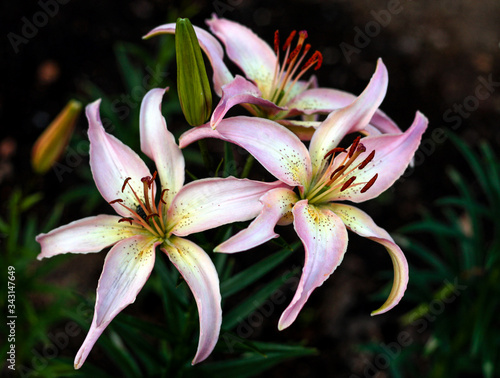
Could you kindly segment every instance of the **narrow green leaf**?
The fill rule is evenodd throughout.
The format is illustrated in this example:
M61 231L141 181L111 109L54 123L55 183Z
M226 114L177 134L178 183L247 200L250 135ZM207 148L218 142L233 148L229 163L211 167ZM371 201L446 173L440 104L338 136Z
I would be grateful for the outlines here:
M288 359L317 354L315 349L298 346L294 346L275 344L270 344L254 342L254 346L259 349L262 353L248 353L237 359L199 365L195 371L212 376L216 376L220 378L235 378L233 377L243 378L255 376Z
M240 305L226 313L223 319L222 328L230 330L239 324L244 319L259 308L272 294L277 292L279 288L285 284L291 277L297 273L299 269L297 268L275 279L261 288L255 293L246 298Z
M259 262L253 265L229 279L222 282L221 285L221 293L223 297L228 297L240 291L256 281L277 266L295 251L301 244L300 242L296 242L287 247L271 255Z

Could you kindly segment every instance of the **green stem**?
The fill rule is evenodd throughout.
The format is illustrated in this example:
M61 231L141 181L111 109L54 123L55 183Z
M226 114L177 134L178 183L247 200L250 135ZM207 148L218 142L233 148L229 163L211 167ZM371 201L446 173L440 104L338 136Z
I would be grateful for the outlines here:
M255 159L252 155L249 155L245 163L241 176L241 178L247 178L249 174L252 167L253 163Z
M212 171L212 160L210 155L209 152L206 140L199 140L198 143L199 148L201 153L204 165L208 172Z

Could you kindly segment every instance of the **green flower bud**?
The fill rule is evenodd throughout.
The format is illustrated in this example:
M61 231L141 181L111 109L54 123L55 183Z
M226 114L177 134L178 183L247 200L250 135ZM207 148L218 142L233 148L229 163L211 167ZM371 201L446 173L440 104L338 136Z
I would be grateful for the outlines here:
M178 18L176 24L175 39L177 66L177 86L180 103L182 110L187 121L191 126L197 126L203 124L209 119L212 109L212 95L199 43L192 25L188 18Z

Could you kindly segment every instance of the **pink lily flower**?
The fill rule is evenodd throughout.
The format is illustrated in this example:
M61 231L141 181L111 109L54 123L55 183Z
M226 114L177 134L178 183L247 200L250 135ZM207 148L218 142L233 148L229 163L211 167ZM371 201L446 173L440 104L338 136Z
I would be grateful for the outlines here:
M283 330L294 321L314 289L321 285L331 275L342 260L348 244L347 229L383 245L389 253L394 267L393 287L386 302L371 315L380 314L392 309L402 298L408 282L408 264L402 251L387 232L376 225L369 215L356 207L342 202L347 200L356 203L363 202L376 197L391 186L403 173L410 162L419 144L428 122L424 115L418 112L411 127L403 133L387 134L357 138L348 148L338 146L346 134L361 131L370 121L384 97L387 85L387 70L379 59L376 71L364 92L349 106L331 113L315 132L308 149L294 134L280 125L269 120L240 117L224 119L214 131L207 125L190 130L180 137L181 148L200 138L213 137L232 142L246 149L273 175L288 185L298 188L298 192L285 188L272 189L260 199L263 205L261 213L249 226L217 247L215 251L229 253L247 250L278 236L274 231L276 225L284 225L292 223L305 248L305 263L297 290L290 304L281 316L278 327Z
M156 172L152 175L146 165L134 151L104 130L99 114L100 99L86 107L86 113L89 121L90 163L93 176L97 187L104 199L109 202L118 215L99 215L75 221L44 234L37 235L36 240L42 245L38 260L69 252L76 253L94 253L114 244L107 255L97 289L95 312L89 332L75 359L75 369L81 367L96 341L113 318L124 308L133 302L148 278L154 266L156 246L165 253L184 278L194 295L199 310L200 332L198 348L192 363L197 363L207 358L217 342L221 324L222 311L218 275L210 258L198 245L182 237L236 221L252 219L259 213L261 206L258 200L266 191L282 186L281 182L267 183L231 178L221 179L217 178L194 181L184 186L184 158L172 135L168 130L160 109L164 89L154 89L146 94L141 105L140 120L141 150L155 162L162 187L157 191L155 182Z
M207 23L213 33L224 43L228 57L240 68L245 77L239 75L233 76L223 61L223 50L219 42L209 33L198 27L194 27L201 47L208 57L213 68L214 91L222 98L212 114L210 122L212 129L216 127L231 107L242 104L252 115L273 120L286 126L304 140L310 140L313 132L320 123L317 119L317 115L329 113L352 103L357 98L353 94L330 88L317 88L316 79L313 75L308 81L302 79L307 72L319 69L322 63L322 56L319 51L309 54L311 46L305 43L307 31L292 32L282 45L277 30L274 37L274 48L272 48L247 27L237 23L214 15ZM365 130L365 134L397 133L402 131L382 110L376 110ZM144 38L166 33L175 34L175 22L157 27L149 32ZM293 119L302 115L302 120ZM298 41L293 46L296 35Z

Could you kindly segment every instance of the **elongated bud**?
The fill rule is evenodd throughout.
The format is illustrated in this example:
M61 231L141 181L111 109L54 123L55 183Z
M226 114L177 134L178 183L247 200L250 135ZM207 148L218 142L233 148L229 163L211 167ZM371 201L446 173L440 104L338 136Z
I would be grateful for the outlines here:
M212 98L211 91L199 43L192 25L188 18L178 18L176 24L175 41L177 65L177 86L179 98L182 110L187 121L192 126L197 126L206 122L211 115L212 105Z
M46 173L58 159L64 151L73 132L76 121L82 109L82 104L78 101L74 100L70 100L64 108L40 136L35 143L32 149L31 160L32 166L35 172L42 174Z

